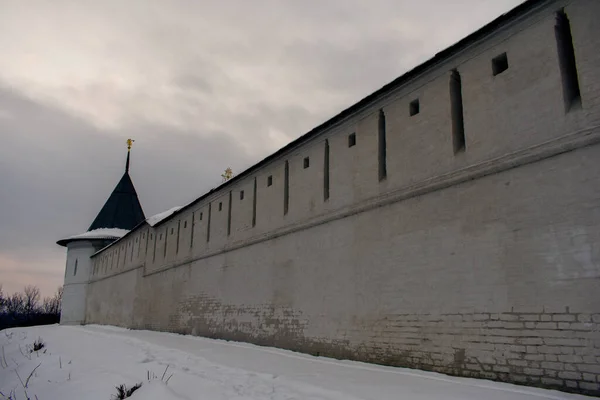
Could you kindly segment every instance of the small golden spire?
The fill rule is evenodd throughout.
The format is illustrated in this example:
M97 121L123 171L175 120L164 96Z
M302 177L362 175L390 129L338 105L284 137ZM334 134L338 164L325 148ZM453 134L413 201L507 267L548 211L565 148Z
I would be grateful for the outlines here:
M127 174L129 170L130 158L130 150L134 141L135 140L128 138L126 144L127 142L128 154L127 152L126 167L126 172Z
M221 175L223 179L223 182L225 182L229 180L233 177L233 173L231 169L231 168L228 167L225 171L225 173Z

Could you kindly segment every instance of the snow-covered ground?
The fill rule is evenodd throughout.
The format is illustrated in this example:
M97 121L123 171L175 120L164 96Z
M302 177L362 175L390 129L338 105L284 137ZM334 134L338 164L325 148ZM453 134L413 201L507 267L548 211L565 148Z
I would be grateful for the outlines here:
M370 399L377 400L394 399L427 400L431 399L524 400L559 399L589 399L584 396L571 395L559 392L472 379L458 378L432 373L317 357L271 348L173 334L145 331L135 331L103 326L70 327L54 325L44 327L18 328L0 332L0 364L0 399L9 397L10 393L16 393L16 399L25 399L24 385L30 399L49 400L99 399L108 400L116 393L115 386L122 384L129 386L142 382L142 387L133 393L131 399L162 400L191 399L195 400L244 399L326 399L337 400ZM27 349L40 336L47 346L41 351L29 353Z

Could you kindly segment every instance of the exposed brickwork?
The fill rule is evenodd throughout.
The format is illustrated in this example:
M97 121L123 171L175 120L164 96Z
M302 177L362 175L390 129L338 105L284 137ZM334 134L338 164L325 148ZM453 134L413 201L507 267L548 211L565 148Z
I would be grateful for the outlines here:
M556 310L544 311L541 306L539 313L511 311L506 313L493 313L425 315L410 314L389 316L375 329L377 336L373 342L366 342L370 357L374 361L386 360L385 363L460 375L536 385L598 391L600 380L600 333L598 325L592 322L579 323L574 321L588 321L599 318L600 314L574 313L565 308L561 314ZM557 321L572 320L568 323L539 322L543 319ZM399 351L403 357L395 358Z

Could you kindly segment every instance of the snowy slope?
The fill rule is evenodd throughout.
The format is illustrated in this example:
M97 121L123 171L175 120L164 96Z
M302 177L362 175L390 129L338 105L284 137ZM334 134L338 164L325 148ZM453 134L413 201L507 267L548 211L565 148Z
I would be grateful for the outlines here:
M76 327L52 326L10 329L0 333L0 343L5 354L0 353L0 399L5 398L14 390L18 399L25 399L23 385L27 383L27 393L31 399L48 400L100 399L107 400L116 393L115 386L121 384L132 385L143 381L142 387L132 394L131 399L160 400L281 399L327 399L331 400L386 399L428 400L432 399L495 400L589 399L584 396L473 379L456 378L438 374L309 356L282 350L173 334L145 331L131 331L118 328L97 326ZM28 354L25 348L40 336L46 344L46 349ZM148 382L148 375L157 377Z

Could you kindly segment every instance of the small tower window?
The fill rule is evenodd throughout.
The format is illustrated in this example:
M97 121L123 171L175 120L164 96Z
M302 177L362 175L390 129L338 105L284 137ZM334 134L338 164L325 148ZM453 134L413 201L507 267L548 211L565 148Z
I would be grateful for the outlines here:
M310 164L310 162L309 157L305 157L303 161L303 165L304 169L305 169L309 168Z
M78 259L76 259L74 268L74 272L73 275L75 276L77 272L78 264Z
M495 76L503 72L508 69L508 62L507 55L508 54L504 53L492 59L492 65L493 75Z
M242 189L240 192L240 200L243 200L244 198L244 192Z
M348 136L348 147L352 147L356 145L356 135L357 134L353 133Z
M411 101L409 105L409 112L410 116L413 116L419 113L420 111L420 106L419 99L414 99L416 100Z
M187 228L187 221L188 220L184 221L184 229Z
M219 202L219 207L218 208L220 212L222 209L222 202Z
M174 228L171 228L171 234L172 236L174 232Z
M273 180L273 178L271 174L269 177L268 175L267 182L267 186L272 186Z
M199 220L202 220L203 218L203 214L204 213L200 212Z

